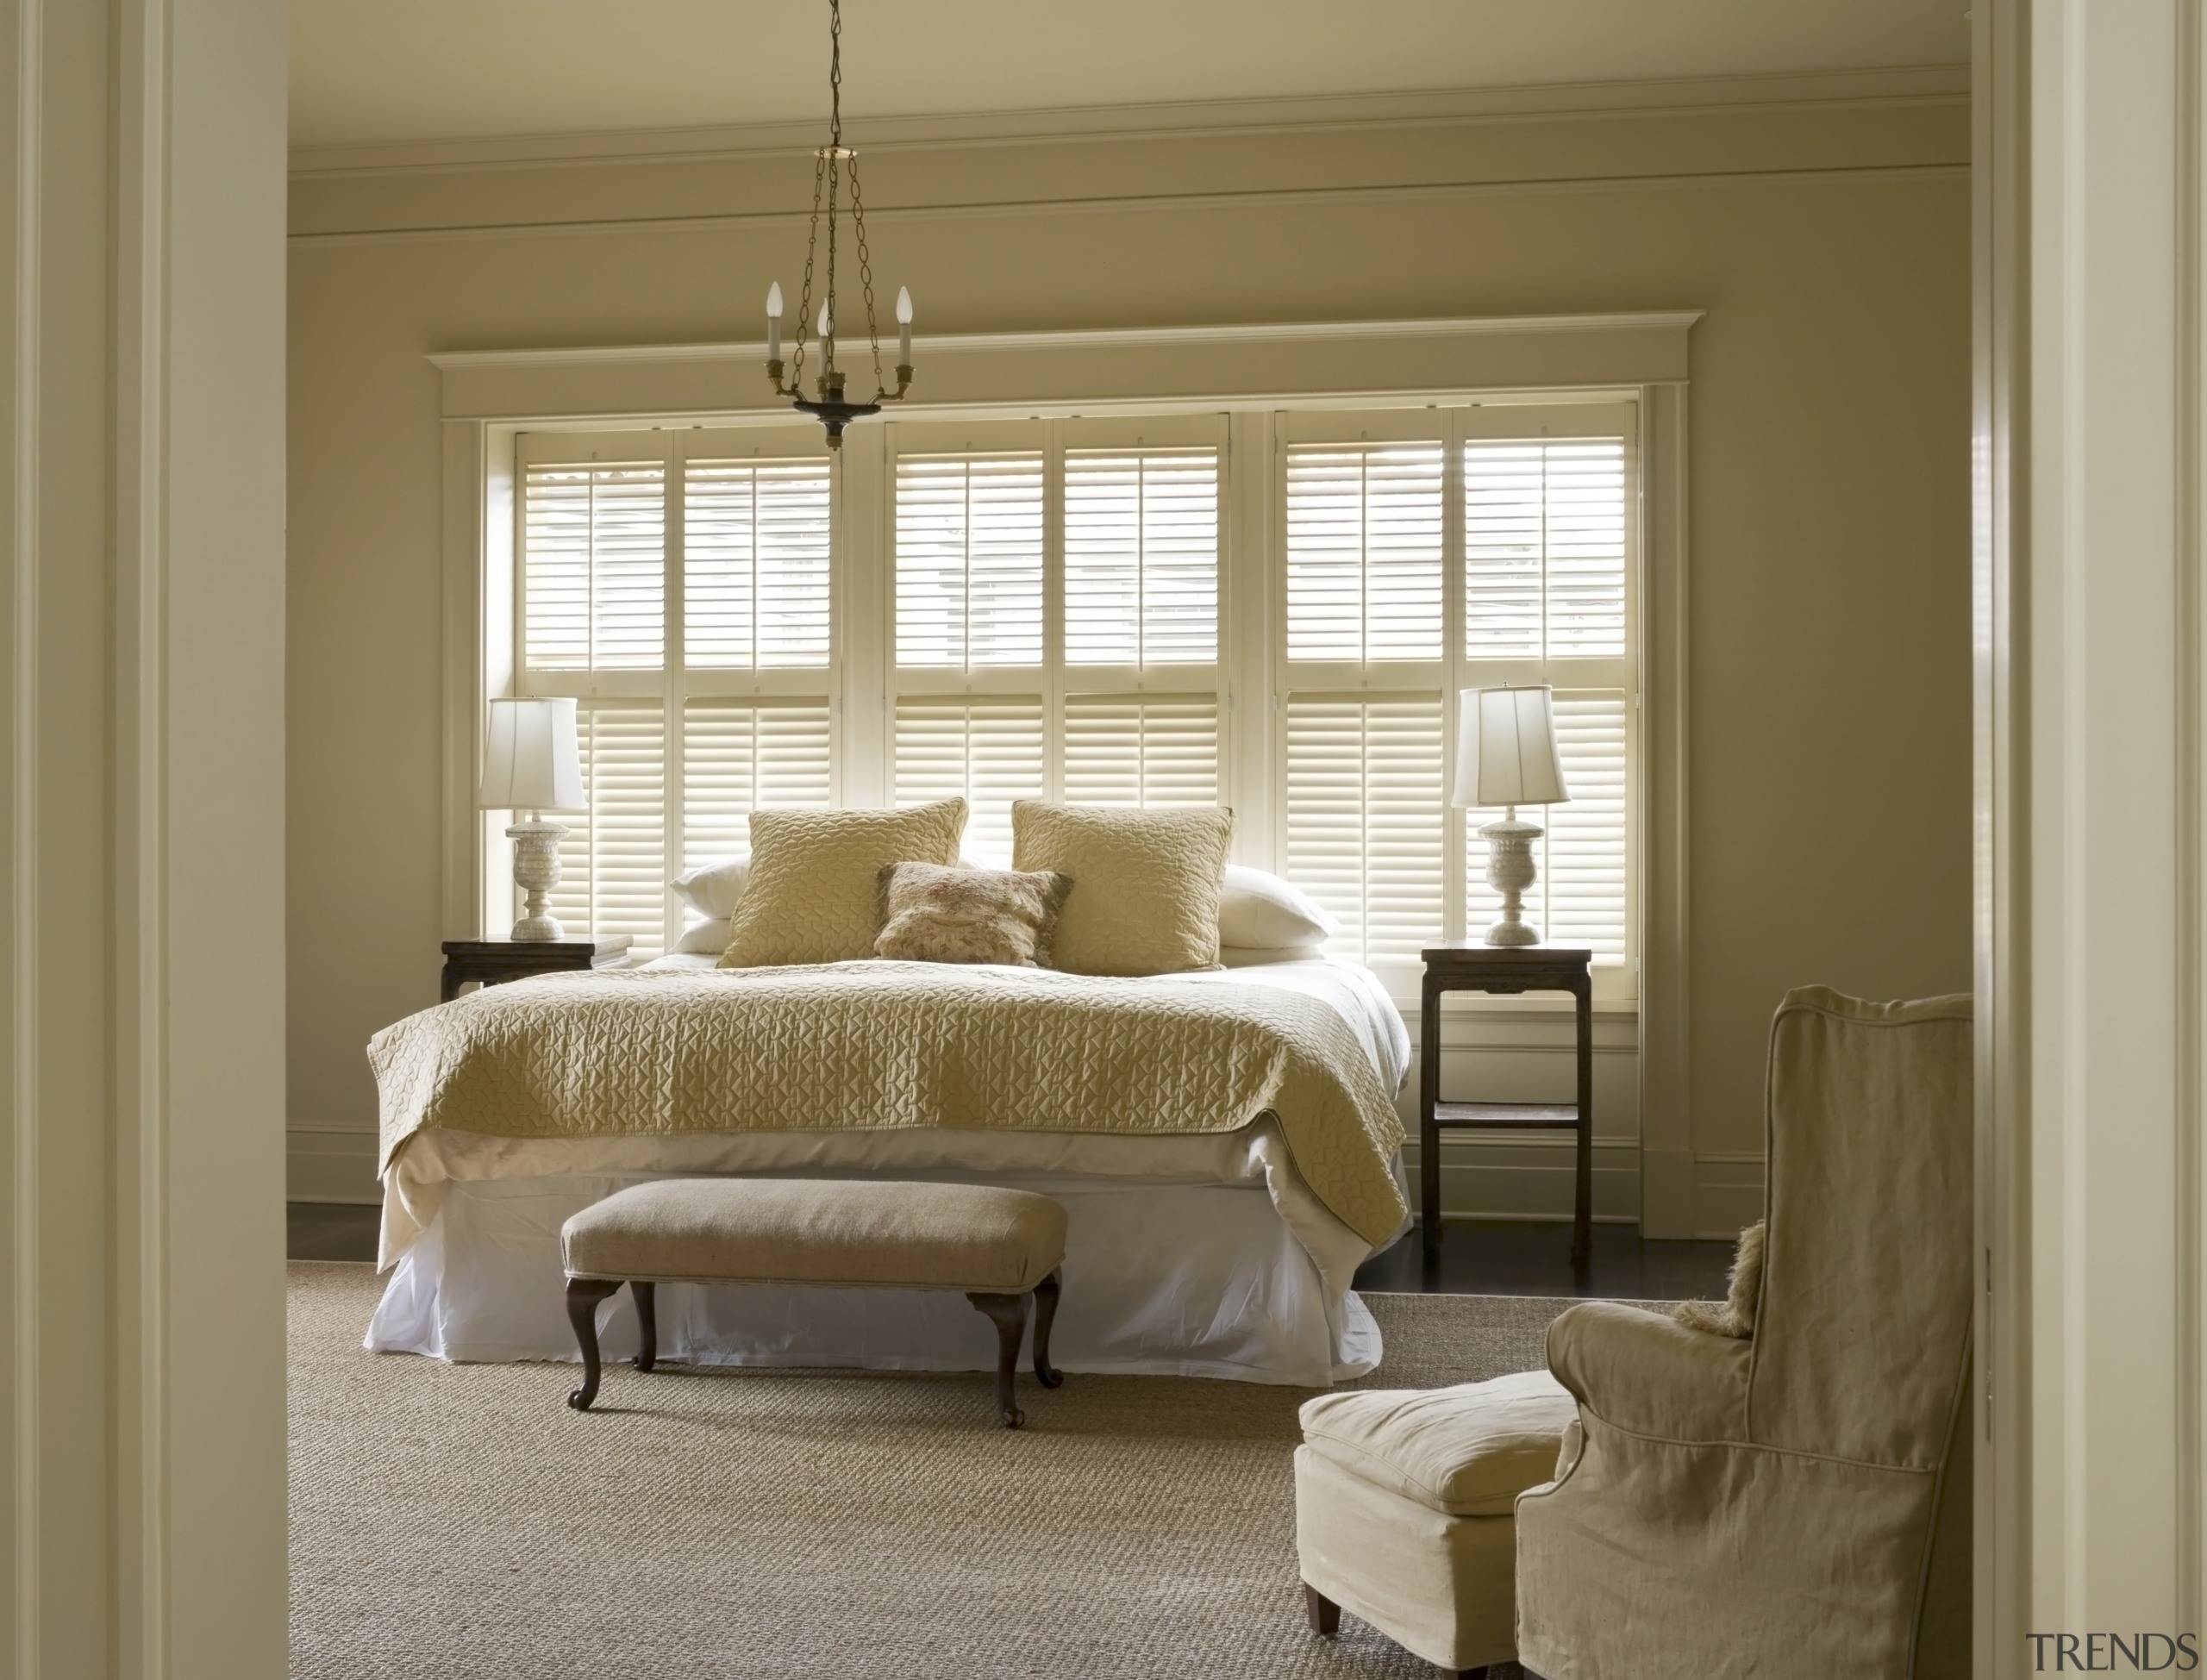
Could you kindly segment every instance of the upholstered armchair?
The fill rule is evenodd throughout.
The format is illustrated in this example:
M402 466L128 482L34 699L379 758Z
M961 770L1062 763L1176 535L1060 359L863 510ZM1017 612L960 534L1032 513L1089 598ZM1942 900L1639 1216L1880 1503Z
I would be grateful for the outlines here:
M1877 1005L1814 987L1789 994L1772 1025L1766 1116L1768 1186L1766 1258L1753 1340L1736 1340L1610 1302L1572 1308L1550 1328L1549 1365L1579 1405L1553 1483L1527 1492L1516 1505L1517 1644L1522 1662L1546 1680L1665 1680L1665 1677L1941 1680L1969 1674L1972 1006L1966 996Z

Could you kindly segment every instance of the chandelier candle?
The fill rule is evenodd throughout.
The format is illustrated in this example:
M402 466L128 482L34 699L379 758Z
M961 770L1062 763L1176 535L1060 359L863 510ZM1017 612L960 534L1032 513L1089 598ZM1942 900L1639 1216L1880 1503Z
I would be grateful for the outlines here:
M853 420L879 413L883 404L904 398L912 381L910 292L900 287L896 305L899 330L896 388L890 390L884 379L856 152L841 142L840 0L831 0L830 126L828 146L818 148L807 253L797 314L798 339L785 382L779 344L784 297L777 280L767 298L767 373L774 391L822 422L830 448L839 448L844 428ZM868 401L846 399L846 373L836 366L836 286L845 179L848 189L847 222L857 262L876 392ZM805 325L812 317L816 271L821 275L817 320L818 362L813 396L804 394Z

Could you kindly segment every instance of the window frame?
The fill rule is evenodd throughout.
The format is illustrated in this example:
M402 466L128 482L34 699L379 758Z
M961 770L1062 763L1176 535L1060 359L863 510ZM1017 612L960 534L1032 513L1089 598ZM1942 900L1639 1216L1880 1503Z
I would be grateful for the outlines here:
M1327 424L1430 425L1437 415L1446 442L1444 588L1452 609L1462 587L1461 443L1467 426L1522 427L1531 410L1625 405L1635 416L1626 442L1635 475L1627 515L1636 683L1629 717L1627 963L1597 987L1597 1008L1629 1013L1637 1008L1647 892L1645 815L1647 762L1640 738L1645 678L1648 399L1659 387L1442 393L1422 403L1390 395L1336 395L1308 399L1119 403L1119 413L1097 415L1073 403L938 409L853 430L830 463L837 563L832 590L833 802L847 806L890 802L897 671L893 658L893 429L947 428L978 438L1043 428L1055 442L1046 454L1046 541L1051 550L1044 631L1059 681L1043 690L1052 719L1062 716L1062 451L1097 439L1173 432L1185 424L1208 428L1220 440L1218 659L1210 690L1217 696L1220 799L1241 812L1235 859L1275 869L1285 849L1285 705L1291 678L1285 648L1284 523L1284 447L1290 434ZM629 438L641 430L750 438L803 431L772 413L715 416L710 428L656 417L616 422L513 423L503 429L508 450L522 434ZM1443 927L1461 928L1466 846L1462 813L1444 805ZM497 824L482 824L480 923L494 926L512 890L502 871ZM509 454L503 485L494 462L482 485L483 505L520 515L516 457ZM930 685L942 693L1013 691L1001 678L1031 667L980 668ZM1185 681L1197 667L1159 665L1141 674L1128 691L1202 692ZM1452 633L1444 649L1449 675L1442 725L1452 753L1461 636ZM751 696L793 685L789 673L724 673ZM1062 736L1046 728L1052 786L1062 784ZM486 646L482 693L515 690L496 685L499 651ZM1416 996L1414 971L1382 975L1402 1002ZM486 571L497 565L499 544L480 546ZM678 759L669 758L668 800L674 804ZM669 897L669 940L683 924ZM518 567L518 528L503 565ZM500 591L492 584L480 596L486 606ZM669 511L670 546L678 527ZM514 643L503 654L512 673Z

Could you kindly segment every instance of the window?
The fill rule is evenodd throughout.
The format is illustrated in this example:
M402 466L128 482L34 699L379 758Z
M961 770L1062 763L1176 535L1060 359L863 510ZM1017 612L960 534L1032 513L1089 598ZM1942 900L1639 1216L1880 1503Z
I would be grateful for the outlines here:
M519 692L576 696L586 809L556 816L569 826L553 912L574 932L630 934L639 957L664 952L681 924L666 882L683 869L741 845L753 806L828 806L834 797L831 468L816 431L747 429L526 434L517 440L521 567L516 598Z
M978 859L1010 861L1011 802L1025 796L1128 805L1213 804L1220 798L1219 497L1225 430L1222 417L1196 416L1129 423L1063 421L971 425L893 424L887 431L893 503L889 545L894 626L893 787L899 803L962 795L972 807L966 847Z
M570 822L554 911L576 931L629 934L640 955L664 951L682 927L667 878L743 845L753 809L969 800L968 854L1008 862L1015 798L1145 806L1235 804L1238 858L1285 872L1341 918L1335 951L1369 962L1407 996L1422 945L1482 930L1498 911L1477 828L1494 815L1447 805L1459 690L1502 683L1551 684L1570 802L1522 814L1546 828L1527 915L1550 937L1594 946L1598 993L1629 997L1635 989L1639 669L1637 407L1629 403L1487 401L1410 409L891 422L854 429L834 459L814 428L775 426L520 434L516 444L515 687L578 697L589 807Z

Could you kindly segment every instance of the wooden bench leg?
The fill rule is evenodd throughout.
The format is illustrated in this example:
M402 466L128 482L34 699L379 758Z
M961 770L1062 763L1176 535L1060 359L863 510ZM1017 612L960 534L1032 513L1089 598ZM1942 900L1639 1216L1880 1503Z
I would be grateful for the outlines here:
M601 1372L600 1354L595 1318L597 1307L617 1290L621 1284L599 1279L574 1278L568 1280L566 1296L568 1315L580 1350L585 1371L583 1386L570 1392L567 1403L577 1410L588 1410L599 1390Z
M1303 1587L1309 1624L1313 1633L1324 1637L1331 1637L1338 1633L1341 1612L1339 1605L1328 1598L1306 1582Z
M1063 1374L1050 1365L1048 1356L1049 1339L1061 1291L1060 1275L1054 1271L1035 1288L1035 1310L1033 1343L1034 1367L1036 1378L1046 1389L1055 1389L1062 1383Z
M1025 1329L1028 1295L968 1292L968 1300L996 1324L999 1340L997 1395L1000 1420L1007 1428L1019 1428L1023 1423L1023 1415L1015 1403L1014 1388L1021 1341Z
M633 1363L638 1371L647 1373L653 1370L656 1358L655 1287L652 1282L631 1281L629 1286L639 1322L641 1346Z

